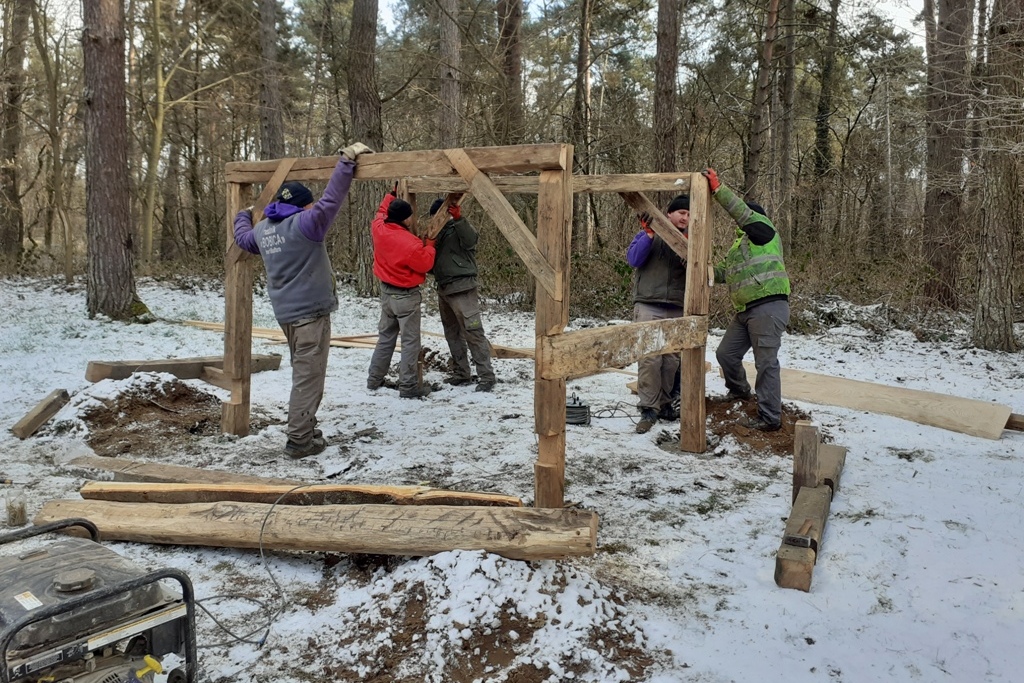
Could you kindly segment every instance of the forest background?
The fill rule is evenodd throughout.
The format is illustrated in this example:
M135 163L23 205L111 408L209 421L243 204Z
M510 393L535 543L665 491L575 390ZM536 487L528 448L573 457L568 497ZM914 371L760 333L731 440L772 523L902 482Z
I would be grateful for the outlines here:
M88 314L127 320L146 311L135 290L136 275L221 274L226 246L224 163L237 160L330 155L356 139L382 151L561 142L574 144L576 175L692 171L714 164L725 182L765 205L781 232L798 308L801 297L830 294L916 316L952 312L973 321L973 344L995 350L1016 350L1012 324L1023 316L1014 299L1024 277L1024 259L1018 259L1024 201L1024 0L924 0L916 19L923 41L894 25L890 15L857 0L395 0L383 15L376 0L107 0L3 0L0 76L0 273L86 277ZM574 205L572 314L628 318L630 271L623 254L638 225L632 211L616 196L578 194ZM368 224L386 183L358 182L327 240L335 269L363 295L374 294ZM469 201L465 212L482 230L479 255L485 297L532 310L532 278L482 210ZM721 254L734 234L723 212L717 211L716 247ZM534 223L536 197L510 198L528 226ZM942 325L923 326L921 335L944 335Z

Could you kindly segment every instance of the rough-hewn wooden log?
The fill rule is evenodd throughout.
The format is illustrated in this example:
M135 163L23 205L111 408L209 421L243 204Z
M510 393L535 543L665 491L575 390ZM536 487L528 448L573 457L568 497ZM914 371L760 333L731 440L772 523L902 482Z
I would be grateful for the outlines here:
M301 485L307 483L300 480L262 477L205 468L195 468L183 466L134 461L119 458L88 455L78 457L68 462L68 467L112 473L115 481L138 482L193 483L228 484L251 484L264 485L281 484L291 486Z
M226 261L225 290L224 377L232 380L231 397L222 406L221 430L225 433L244 436L249 432L251 377L249 372L252 352L251 346L253 265L245 260L230 257L230 251ZM233 234L233 219L241 207L243 186L229 181L226 193L226 243L233 249L233 253L246 253L235 244Z
M37 525L70 518L87 518L97 526L102 539L164 544L246 548L262 548L282 550L339 552L423 556L456 549L489 551L513 559L529 560L556 559L594 555L598 518L595 512L568 509L432 506L357 505L284 506L250 503L226 503L174 505L62 500L47 502L33 521Z
M664 192L673 192L686 193L690 188L690 174L662 173L648 173L644 174L575 175L572 180L572 192L577 193ZM419 177L408 179L410 190L416 192L441 194L467 192L468 184L460 178L444 177ZM537 194L539 190L539 176L497 176L492 174L491 178L497 188L507 194Z
M833 498L839 489L842 472L844 468L847 451L846 447L833 444L820 444L818 451L819 477L822 484L828 486L832 491Z
M481 206L487 211L496 225L539 284L556 300L561 300L561 279L556 277L556 270L541 253L537 243L537 239L519 217L509 202L484 173L474 165L468 154L462 150L446 150L445 154L451 164L467 182L472 193Z
M999 439L1012 411L1009 406L937 393L866 382L783 368L781 372L783 398L889 415L926 425L990 439ZM756 383L756 369L752 363L744 363L750 385Z
M147 360L101 361L89 361L84 378L92 383L107 379L121 380L129 377L136 372L155 372L172 374L181 379L203 379L203 368L208 367L223 369L224 356L205 356L199 357ZM251 356L250 369L253 373L279 369L282 356L275 354L257 354Z
M650 226L681 259L688 260L688 240L668 219L659 207L641 193L635 192L621 192L620 195L632 209L641 214L645 213L651 216L652 220Z
M708 277L712 247L713 236L711 212L711 197L706 180L698 174L690 174L690 196L689 238L687 247L688 259L683 316L708 316L710 309L711 284ZM703 453L707 448L706 403L706 378L702 366L706 356L706 339L700 346L680 351L681 368L680 385L680 447L684 452Z
M1011 413L1006 422L1005 428L1009 430L1024 431L1024 415L1021 414Z
M71 399L66 389L56 389L41 401L11 428L11 432L19 439L27 438L36 432L40 427L57 413Z
M809 591L816 557L820 553L822 539L830 508L832 491L827 485L818 487L803 487L800 491L787 521L784 538L809 538L807 546L796 546L782 542L776 559L775 580L780 587Z
M79 490L83 499L119 502L176 504L224 502L275 503L286 505L342 505L367 504L477 506L522 507L522 501L518 497L492 493L452 491L421 486L355 485L312 484L299 487L287 484L251 484L233 483L223 484L104 482L88 482Z
M626 366L646 356L678 352L683 349L704 346L707 334L707 316L684 317L588 329L540 338L542 363L538 366L542 377L549 379L584 376L606 368Z
M476 167L485 173L510 174L566 168L565 145L555 144L496 147L466 148L465 152ZM361 155L354 176L357 180L390 180L420 176L454 176L458 174L447 161L443 150L421 150L402 152L380 152L370 155ZM226 181L230 183L267 183L280 161L278 160L228 162L225 167ZM287 176L287 180L310 181L328 181L339 156L328 156L297 159ZM410 185L408 192L426 191Z
M794 428L794 449L792 491L791 502L795 502L799 491L804 487L816 487L820 484L818 454L820 442L820 432L809 420L798 420Z

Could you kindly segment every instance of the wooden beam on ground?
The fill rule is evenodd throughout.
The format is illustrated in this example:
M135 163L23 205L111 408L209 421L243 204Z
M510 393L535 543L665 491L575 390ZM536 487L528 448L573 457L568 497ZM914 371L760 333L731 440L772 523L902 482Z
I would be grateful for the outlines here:
M989 439L999 439L1011 413L1009 406L937 393L847 379L797 370L781 368L782 398L888 415L927 425ZM756 370L752 363L744 363L750 384L756 383Z
M688 240L668 219L660 208L644 195L638 192L621 192L619 193L629 206L638 213L651 215L652 220L650 226L681 259L688 260Z
M11 432L19 439L24 439L34 434L40 427L57 413L71 399L66 389L57 389L52 392L34 407L11 428Z
M178 504L222 502L226 501L291 505L343 505L366 504L475 506L522 507L522 501L518 497L492 493L452 491L421 486L353 485L313 484L299 487L290 484L194 483L181 483L87 482L79 491L84 499L120 502Z
M223 368L224 356L205 356L199 357L147 360L107 361L89 361L85 375L85 379L91 382L96 382L106 379L121 380L129 377L136 372L170 373L181 379L203 379L203 371L204 367ZM252 373L279 369L282 357L277 354L257 354L250 357L250 369Z
M691 173L645 173L634 174L577 175L572 178L573 192L590 194L630 192L669 192L686 193L690 190ZM460 178L444 177L413 177L408 179L410 191L437 194L468 192L468 184ZM491 178L497 188L506 194L537 194L539 190L539 176L500 176L491 174Z
M809 420L797 420L794 429L794 448L792 494L791 503L795 501L800 490L804 487L812 488L819 486L819 467L818 454L820 442L820 432Z
M691 316L587 329L539 338L542 359L537 368L544 379L586 376L605 368L625 366L647 356L678 352L683 349L704 346L707 334L707 318L703 316Z
M1006 422L1005 429L1009 430L1024 431L1024 415L1021 414L1011 413Z
M466 151L457 149L444 151L451 165L468 183L470 191L479 203L487 212L517 254L537 281L553 299L562 300L562 282L556 275L556 269L544 257L538 247L538 240L522 221L506 198L493 184L484 172L475 165Z
M689 192L690 202L689 239L687 247L688 258L683 312L684 316L703 316L706 324L710 308L711 283L709 276L712 245L713 240L711 196L705 178L698 173L690 174ZM702 453L707 450L706 400L706 338L698 347L680 350L680 449L685 452Z
M820 444L818 451L819 471L821 483L831 489L833 498L839 490L841 475L846 463L847 447L831 444Z
M496 147L467 148L463 150L478 169L485 173L512 174L564 168L566 163L564 147L561 143ZM417 176L457 176L446 158L443 150L419 150L402 152L383 152L360 156L354 177L358 180L392 180L396 178L413 178ZM229 162L225 166L225 178L228 183L266 183L279 164L279 160ZM338 160L338 156L297 159L286 180L309 181L328 181ZM408 192L428 191L409 185Z
M118 458L87 455L78 457L68 462L66 466L113 474L114 481L135 482L161 482L165 483L283 485L291 487L307 483L300 480L262 477L205 468L200 468L136 461Z
M421 556L452 550L482 550L519 560L561 559L593 555L596 549L597 513L572 509L547 510L531 508L365 505L278 506L257 503L165 504L64 500L47 501L34 520L36 526L70 518L87 518L98 527L101 539L163 544L303 551L316 551Z
M796 589L808 592L810 588L814 565L821 548L822 539L830 508L832 490L826 486L801 488L786 524L784 541L780 546L776 559L775 580L780 587ZM806 545L793 545L799 539L806 539Z

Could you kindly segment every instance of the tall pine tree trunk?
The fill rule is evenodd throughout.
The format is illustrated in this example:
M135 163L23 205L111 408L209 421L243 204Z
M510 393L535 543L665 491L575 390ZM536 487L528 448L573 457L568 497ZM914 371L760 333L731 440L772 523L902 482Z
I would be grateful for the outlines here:
M86 153L86 220L88 247L87 283L87 310L90 318L100 314L119 320L131 318L136 298L132 233L129 201L131 191L127 160L128 140L124 73L125 65L124 7L121 0L93 0L83 3L83 31L82 35L85 91L84 118Z
M383 148L383 133L381 117L381 102L376 79L375 58L378 6L377 0L354 0L352 11L352 22L349 40L348 80L349 88L349 105L352 124L353 140L362 142L379 151ZM353 224L357 256L356 271L356 290L362 295L372 295L379 290L372 271L373 253L370 222L383 193L383 183L360 183L353 198Z
M784 22L786 28L784 69L782 91L782 121L779 145L780 174L779 191L779 219L776 224L779 229L784 254L788 254L792 251L796 228L793 195L794 197L792 160L793 156L793 133L795 125L794 111L796 84L796 36L795 7L797 0L786 0Z
M503 82L503 92L497 120L498 144L503 145L512 145L521 143L525 134L525 126L523 96L521 29L523 8L521 0L497 0L496 8L499 31L499 48Z
M276 0L259 0L260 22L260 45L262 60L260 95L260 126L261 136L260 159L278 159L285 157L285 148L282 105L280 86L281 80L277 41L277 24L278 4Z
M1024 165L1019 149L1024 136L1024 116L1019 103L1024 102L1024 0L995 0L991 20L985 103L979 110L985 114L984 198L986 208L978 250L979 289L974 321L973 344L990 350L1017 351L1018 345L1013 333L1013 272L1016 250L1022 235L1021 218L1024 213Z
M439 9L440 61L438 66L439 76L438 140L440 149L461 147L461 36L457 19L459 8L459 0L439 0L438 5Z
M771 90L770 79L772 71L773 52L777 26L779 0L769 0L761 60L759 64L752 107L750 114L750 133L747 157L744 164L744 194L749 197L766 194L763 188L757 188L760 176L760 162L769 126L768 117L768 103Z
M580 174L590 174L592 170L590 157L591 135L591 112L590 41L592 18L592 0L579 0L580 14L579 20L573 108L570 123L569 138L574 147L574 172ZM590 211L589 195L583 195L588 200L574 202L573 235L582 236L584 249L588 252L594 245L594 225Z
M3 51L0 57L0 75L3 79L3 109L0 118L0 221L0 258L12 265L20 257L24 237L24 222L19 179L19 153L22 147L23 129L22 106L26 88L25 60L30 16L34 0L15 0L9 14L9 28L3 44Z
M813 154L814 190L811 201L811 214L808 237L812 240L819 239L826 233L822 225L827 219L826 199L828 180L834 172L834 158L832 148L831 116L832 112L832 99L835 82L836 55L838 35L838 17L840 0L830 0L829 30L823 52L819 94L815 119L815 142Z
M658 0L655 66L655 90L653 106L654 160L656 172L671 172L676 170L677 144L676 87L678 64L678 44L680 28L680 0Z
M968 61L967 57L973 26L973 0L938 0L937 13L929 17L932 0L925 0L926 21L933 20L932 38L926 42L928 90L927 118L928 122L926 167L927 177L923 239L923 253L931 269L923 291L927 299L934 304L955 309L958 301L958 274L959 239L963 234L963 161L966 150Z

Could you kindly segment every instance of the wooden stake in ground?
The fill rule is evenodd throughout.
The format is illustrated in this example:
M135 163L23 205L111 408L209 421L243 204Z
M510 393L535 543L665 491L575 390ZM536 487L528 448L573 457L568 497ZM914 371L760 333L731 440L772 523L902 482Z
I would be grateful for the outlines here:
M248 503L225 503L176 505L57 500L46 503L33 522L37 525L70 518L87 518L98 527L102 539L178 545L360 553L423 556L451 550L485 550L513 559L529 560L556 559L594 555L598 517L594 512L569 509L434 506L332 505L305 507Z

